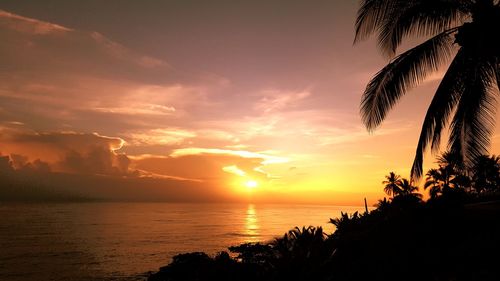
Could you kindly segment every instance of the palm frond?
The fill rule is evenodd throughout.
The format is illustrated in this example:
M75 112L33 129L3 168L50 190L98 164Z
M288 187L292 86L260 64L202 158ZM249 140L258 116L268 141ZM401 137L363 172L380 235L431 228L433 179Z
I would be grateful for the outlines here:
M354 43L364 39L371 35L384 21L386 17L390 14L390 8L393 7L396 2L403 2L400 0L365 0L361 2L361 5L358 11L355 26L355 36Z
M448 122L449 116L457 104L464 87L462 79L460 79L462 70L470 63L464 50L460 49L450 65L441 82L437 89L435 94L430 104L425 117L423 123L417 146L415 157L411 171L411 178L416 182L421 178L423 169L423 156L429 144L432 144L433 151L436 151L439 147L441 134L442 130Z
M392 36L386 37L392 39L402 38L405 33L417 32L417 35L434 35L452 26L455 21L464 19L469 13L470 8L474 2L473 0L363 0L358 11L355 26L355 35L354 44L365 39L374 33L378 32L379 42L385 41L379 39L389 34L398 35L393 38ZM380 45L385 47L385 44Z
M457 107L456 112L451 124L451 131L448 145L451 152L455 153L462 156L466 164L470 167L479 156L487 153L490 143L490 138L495 125L495 114L496 98L493 92L493 87L495 79L495 65L494 60L481 58L471 58L477 65L466 70L464 74L466 82L464 90Z
M426 180L424 184L424 189L426 189L429 187L435 186L439 184L439 182L442 178L442 176L439 169L431 168L426 174Z
M495 73L496 77L497 88L500 92L500 58L498 59L497 60ZM500 6L500 1L499 4Z
M398 3L400 5L393 8L389 17L385 18L385 21L381 24L378 36L378 44L383 53L391 57L394 55L398 47L401 43L403 39L409 35L424 36L434 36L451 28L455 27L461 23L467 18L467 14L461 10L459 1L435 0L431 1L405 1L404 4Z
M433 186L437 184L438 183L433 180L429 180L425 182L424 186L424 190L425 190L431 186Z
M380 71L375 76L368 84L362 97L361 106L361 113L363 122L369 131L375 129L383 120L388 112L392 107L407 90L415 86L424 79L429 72L438 70L439 66L449 58L452 52L453 32L446 31L403 53L397 57Z
M436 198L439 194L440 192L441 194L441 187L439 186L432 186L429 190L429 194L431 198Z

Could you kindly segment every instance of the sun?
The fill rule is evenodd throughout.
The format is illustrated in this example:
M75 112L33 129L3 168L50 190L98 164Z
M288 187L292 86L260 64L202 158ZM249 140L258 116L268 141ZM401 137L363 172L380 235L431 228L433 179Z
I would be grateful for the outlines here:
M249 180L245 182L245 186L249 189L252 189L258 187L258 182L253 180Z

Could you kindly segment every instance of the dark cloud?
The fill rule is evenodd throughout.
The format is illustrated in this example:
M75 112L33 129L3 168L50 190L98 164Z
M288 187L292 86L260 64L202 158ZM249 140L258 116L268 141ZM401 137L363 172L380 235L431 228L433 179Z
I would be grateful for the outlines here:
M14 169L14 162L10 156L0 156L0 201L86 201L90 200L121 201L164 201L175 202L226 201L234 199L227 195L218 191L209 183L204 183L171 179L148 177L122 177L110 175L80 174L58 173L50 172L47 164L39 160L25 164L22 168ZM14 156L18 162L20 156Z
M123 144L123 139L107 137L96 134L70 133L37 133L24 130L15 130L3 128L0 138L1 152L9 155L15 169L21 169L26 166L38 167L40 164L37 160L48 164L50 170L61 172L81 174L128 175L128 166L130 162L126 155L116 153L115 150L119 149Z

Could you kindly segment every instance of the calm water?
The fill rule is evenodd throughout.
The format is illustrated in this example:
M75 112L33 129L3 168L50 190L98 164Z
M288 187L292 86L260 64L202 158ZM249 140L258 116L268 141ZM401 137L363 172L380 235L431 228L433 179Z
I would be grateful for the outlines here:
M356 207L286 205L258 205L204 204L140 203L4 204L0 202L0 280L143 280L147 271L154 271L170 262L172 256L180 252L201 251L212 253L224 250L229 246L247 242L266 241L283 234L292 227L306 225L322 226L329 232L333 231L333 225L327 223L329 218L338 216L341 210L351 212L363 209Z

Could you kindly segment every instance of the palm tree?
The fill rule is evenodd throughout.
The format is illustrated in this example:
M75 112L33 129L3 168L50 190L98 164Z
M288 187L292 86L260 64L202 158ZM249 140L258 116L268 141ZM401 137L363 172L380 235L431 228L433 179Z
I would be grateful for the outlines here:
M464 174L458 174L451 180L455 188L459 188L464 190L465 191L470 191L472 186L472 181L470 177L468 175Z
M500 185L500 156L491 155L491 157L486 155L481 155L477 160L472 170L472 179L474 183L474 189L479 193L485 190L492 190L496 188Z
M393 172L390 172L389 175L385 176L386 178L387 179L382 182L385 186L384 191L387 195L395 197L396 196L401 193L400 183L401 179L401 177Z
M341 216L333 219L331 217L329 223L330 223L336 226L336 230L333 235L341 235L341 233L348 232L357 225L359 225L359 221L362 219L363 215L360 215L357 211L350 215L346 213L341 212Z
M424 189L430 188L429 193L431 198L435 198L452 189L464 188L467 183L465 178L469 179L464 175L455 173L450 166L439 166L439 168L434 168L429 170L426 174L426 180L424 185Z
M424 189L430 188L429 192L431 199L437 198L438 196L442 194L442 191L444 187L449 185L449 179L447 175L447 174L441 166L440 168L436 169L434 168L429 170L426 174L426 180L424 185Z
M383 199L379 199L377 203L377 204L373 205L375 206L377 210L384 212L386 210L390 207L391 202L384 197Z
M412 185L410 180L406 179L407 178L402 178L399 186L401 190L401 195L412 195L417 196L420 194L416 193L418 191L418 187Z
M500 0L362 0L356 22L356 30L355 43L375 33L377 34L379 47L385 54L393 59L370 80L361 100L361 113L363 121L369 131L374 130L384 119L387 113L406 92L420 83L432 72L436 71L451 59L450 64L438 87L424 119L411 172L412 179L417 180L422 176L423 156L429 145L434 153L439 149L441 134L452 114L448 146L451 152L459 156L461 161L471 167L476 157L487 152L494 123L495 100L499 92L498 87L500 80ZM412 35L429 37L423 43L394 57L398 48L404 39Z
M322 227L314 227L310 226L301 228L297 227L287 232L283 237L275 239L271 244L276 259L270 263L271 266L280 268L288 272L293 272L293 274L303 274L311 271L332 254L332 247L330 247L330 241L327 241L328 235L323 231Z
M461 174L467 171L466 170L466 169L463 162L461 160L461 156L453 153L451 151L447 151L436 157L438 166L442 167L446 167L448 169L448 173L457 174Z

